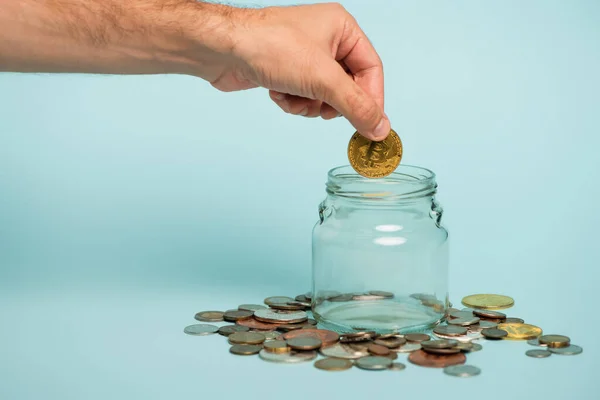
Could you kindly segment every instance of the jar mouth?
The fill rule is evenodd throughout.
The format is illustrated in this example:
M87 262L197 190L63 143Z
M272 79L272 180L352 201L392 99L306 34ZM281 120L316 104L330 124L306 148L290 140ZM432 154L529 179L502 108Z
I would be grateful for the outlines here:
M422 167L401 164L391 175L380 178L367 178L360 175L349 165L341 166L331 169L328 173L327 192L338 196L355 198L363 200L375 199L379 200L386 199L396 200L405 199L411 199L434 195L437 189L436 176L434 172Z

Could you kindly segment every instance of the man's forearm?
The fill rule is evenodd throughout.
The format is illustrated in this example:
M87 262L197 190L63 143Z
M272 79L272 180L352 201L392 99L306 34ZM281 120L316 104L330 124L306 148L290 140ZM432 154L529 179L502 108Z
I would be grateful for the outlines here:
M211 64L219 62L218 58L227 56L228 50L233 46L231 8L187 0L11 0L0 2L0 70L26 72L73 72L123 74L183 73L199 75L201 70L210 75Z

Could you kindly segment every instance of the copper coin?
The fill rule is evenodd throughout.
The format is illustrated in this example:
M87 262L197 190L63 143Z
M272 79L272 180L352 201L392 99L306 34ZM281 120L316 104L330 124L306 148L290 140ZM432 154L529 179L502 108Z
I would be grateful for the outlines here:
M407 341L410 342L414 342L418 343L432 339L429 335L420 333L409 333L404 336Z
M506 319L506 314L500 312L489 310L475 309L473 312L474 315L478 317L489 319L498 319L502 320Z
M340 337L337 333L332 331L321 329L301 329L303 330L289 332L283 335L284 339L287 340L300 337L312 337L318 339L322 342L323 346L331 345L337 343Z
M433 330L434 333L436 333L449 336L456 336L463 335L467 334L467 328L462 327L453 325L448 326L442 325L437 325Z
M195 314L195 319L199 321L208 322L219 322L223 321L223 314L225 313L218 311L203 311Z
M346 359L334 358L324 358L315 362L314 365L318 369L330 371L339 371L346 370L351 368L353 364L350 360Z
M501 339L508 336L508 332L505 331L500 329L494 328L489 328L481 330L481 333L486 339L497 340Z
M385 356L390 354L390 349L384 346L379 345L372 343L368 345L368 350L372 355L381 356Z
M251 329L265 331L272 331L277 329L278 325L276 324L267 323L259 321L253 318L245 319L236 321L236 325L243 326L247 327Z
M553 354L550 351L541 349L534 349L530 350L527 350L525 354L530 357L535 358L544 358L548 357Z
M257 345L262 343L266 340L265 336L260 333L256 332L236 332L229 335L229 342L233 344L246 344Z
M318 324L316 320L310 318L306 321L307 323L308 324L315 326Z
M223 336L228 336L236 332L248 332L250 329L248 327L235 325L225 325L227 326L223 326L218 329L218 333Z
M462 353L453 354L449 355L440 355L430 354L421 349L417 351L413 352L409 355L408 360L413 364L425 367L436 368L444 368L448 366L463 364L466 362L466 356Z
M300 306L304 308L305 309L310 309L311 305L311 303L309 302L304 302L294 301L290 301L292 302L287 302L288 305L296 306Z
M265 342L263 345L264 349L267 351L275 353L285 353L290 351L291 349L287 344L285 341L277 340L270 340L272 341Z
M271 304L277 304L281 303L285 304L289 301L293 301L295 300L291 298L286 296L271 296L273 297L268 297L264 299L264 303L269 306L271 306Z
M472 317L468 318L458 318L450 319L446 322L450 325L467 326L473 325L479 323L480 319L479 317Z
M462 351L458 348L454 347L455 348L429 348L423 347L423 351L424 351L428 352L426 353L443 355L452 354L456 354L461 352Z
M405 369L406 367L406 365L402 363L398 362L395 362L387 369L395 371L400 371Z
M396 360L398 357L398 356L397 352L390 351L390 353L388 353L390 354L383 356L392 360Z
M287 343L289 347L295 350L314 350L318 349L322 346L322 342L320 339L313 337L298 337L287 340Z
M570 338L563 335L549 334L547 335L543 335L539 337L539 343L546 345L550 348L555 348L568 347L570 344Z
M422 349L430 348L428 349L449 349L454 347L458 345L458 341L454 340L430 340L421 342Z
M391 349L396 348L407 343L407 340L403 338L391 338L387 339L377 339L373 342L378 345L384 346Z
M252 355L257 354L262 350L262 346L258 345L236 344L230 347L230 351L232 354L241 355Z
M391 292L374 290L375 291L369 291L368 294L370 295L379 296L385 298L392 298L394 297L394 293Z
M385 297L383 296L368 294L361 294L357 295L352 295L352 300L357 301L372 301L385 299Z
M268 308L262 305L252 304L243 304L239 306L238 305L238 310L245 311L249 311L253 312L260 309L264 309Z
M295 311L301 311L306 309L307 307L304 306L299 303L293 302L288 302L284 303L272 303L268 306L272 309L280 310Z
M359 368L369 370L384 370L389 368L393 363L391 359L385 357L377 356L368 356L360 358L355 361L355 365Z
M224 313L223 318L225 321L234 322L238 321L238 320L251 318L253 316L253 312L251 311L239 310L229 310Z
M506 323L524 323L524 320L520 318L510 317L511 318L507 318L503 321Z

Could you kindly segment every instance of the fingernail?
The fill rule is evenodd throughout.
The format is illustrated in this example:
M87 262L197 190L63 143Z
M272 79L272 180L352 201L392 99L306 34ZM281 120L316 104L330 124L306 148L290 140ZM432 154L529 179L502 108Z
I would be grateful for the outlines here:
M386 118L382 118L378 124L373 132L373 136L376 138L382 138L386 137L389 133L389 131L386 125Z
M308 106L306 106L298 115L302 116L306 116L308 113Z

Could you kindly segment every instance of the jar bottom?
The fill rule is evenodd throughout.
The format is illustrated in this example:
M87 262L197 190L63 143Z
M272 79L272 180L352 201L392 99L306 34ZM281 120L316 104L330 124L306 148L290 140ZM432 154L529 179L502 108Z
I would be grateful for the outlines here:
M404 333L425 331L433 328L443 320L444 313L438 313L431 308L408 301L394 300L380 300L374 301L324 302L313 308L313 314L319 325L326 329L332 330L341 333L346 333L360 331L374 331L380 334L391 333Z

